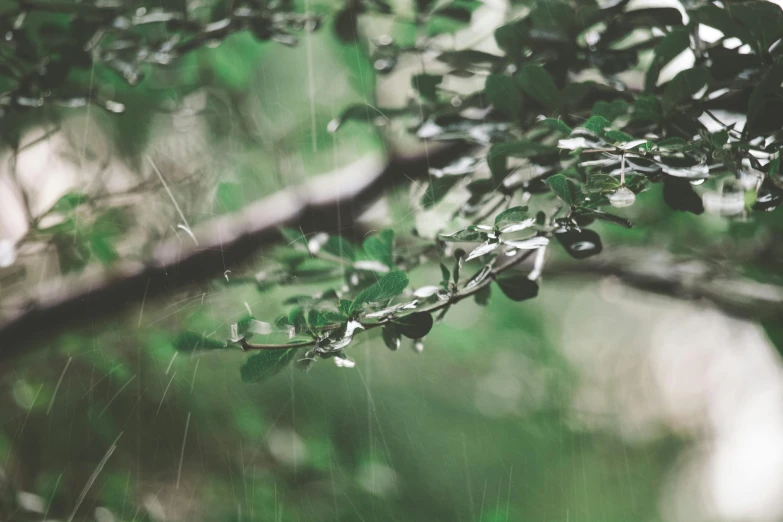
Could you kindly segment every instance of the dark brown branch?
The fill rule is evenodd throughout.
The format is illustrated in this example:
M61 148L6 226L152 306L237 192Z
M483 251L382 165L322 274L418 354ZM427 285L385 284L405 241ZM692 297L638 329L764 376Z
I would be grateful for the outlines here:
M249 205L237 213L220 217L195 227L193 232L198 241L196 246L189 238L168 240L158 245L150 259L145 263L121 262L109 273L66 280L41 291L36 299L19 312L6 316L0 324L0 360L35 348L31 341L55 334L65 327L77 326L120 311L147 298L152 298L186 286L221 277L225 271L247 260L261 248L279 239L279 227L294 225L308 231L346 232L352 228L355 220L387 190L410 179L427 176L430 165L438 167L470 151L465 144L452 143L447 145L429 147L428 151L411 154L393 154L387 163L378 155L365 158L341 170L315 178L305 185L292 187Z

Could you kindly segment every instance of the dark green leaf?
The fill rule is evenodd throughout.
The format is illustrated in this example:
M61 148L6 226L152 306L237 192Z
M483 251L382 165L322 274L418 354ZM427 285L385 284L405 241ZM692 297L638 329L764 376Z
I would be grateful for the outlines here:
M249 357L240 369L241 378L243 382L248 384L261 382L270 377L278 373L293 360L297 352L297 348L290 349L262 350Z
M540 121L540 123L550 128L551 130L563 133L563 134L570 135L573 129L566 124L560 119L549 118L545 118Z
M602 250L602 243L598 234L591 230L584 229L580 231L576 230L572 230L556 233L555 236L559 243L566 249L567 253L576 259L584 259L599 254Z
M489 302L491 294L491 285L487 284L479 289L474 295L474 299L477 304L481 306L486 306Z
M654 50L654 58L647 72L645 79L645 91L650 92L655 89L661 70L670 62L680 54L690 47L690 39L687 28L677 28L672 31L662 38Z
M664 201L668 206L674 210L693 213L698 215L704 213L704 208L702 198L696 193L688 180L666 176L664 179L663 196Z
M208 338L195 332L189 331L180 334L171 342L176 350L184 352L205 351L221 349L227 348L226 343L218 341L214 339Z
M407 286L409 281L405 272L401 271L392 271L382 277L375 283L361 292L354 301L350 310L351 314L355 311L360 309L364 303L386 302L400 294Z
M401 335L399 331L392 325L384 325L382 328L382 335L385 345L390 349L394 351L398 350L400 345L401 339Z
M662 97L662 105L665 113L670 113L677 105L686 100L691 100L692 97L703 89L709 80L709 74L706 69L699 67L685 70L677 74L671 81L666 84Z
M590 117L585 123L584 128L600 136L604 134L606 128L610 126L611 122L606 118L599 115Z
M405 336L412 339L418 339L427 335L430 331L433 325L433 319L431 314L426 312L414 312L416 313L393 319L392 322L400 333Z
M526 158L556 153L557 148L527 140L522 140L515 142L494 143L490 148L487 154L487 162L494 180L499 184L503 182L507 175L507 161L509 157Z
M779 105L783 102L781 83L783 83L783 61L780 61L769 69L753 91L748 102L747 119L747 131L751 137L755 137L759 132L760 127L773 129L781 127L780 111L770 111L772 103Z
M431 178L430 183L421 198L420 203L425 209L430 208L442 200L446 195L462 178L459 176L443 176Z
M570 206L576 205L582 201L584 197L579 188L575 185L574 181L561 174L556 174L556 175L549 177L546 181L552 191L566 203Z
M517 74L516 79L523 92L551 111L557 111L561 110L562 104L562 97L560 91L549 73L542 67L538 65L528 65Z
M486 78L485 91L486 101L502 112L510 119L516 119L522 111L523 103L523 96L517 85L511 77L501 74L491 74Z
M527 278L524 274L518 273L511 273L505 272L496 278L496 281L501 290L508 298L518 302L537 297L539 288L537 283Z
M437 86L442 82L443 78L441 75L421 74L412 76L412 87L417 90L423 99L434 103L437 99Z

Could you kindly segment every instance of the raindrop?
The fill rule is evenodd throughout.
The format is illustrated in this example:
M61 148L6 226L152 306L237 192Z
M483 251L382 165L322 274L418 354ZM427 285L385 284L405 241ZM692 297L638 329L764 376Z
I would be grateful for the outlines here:
M417 353L422 353L424 349L423 339L415 339L413 345L413 350Z
M618 190L609 196L609 201L612 206L618 208L622 208L631 206L635 203L636 196L631 190L626 187L620 187Z

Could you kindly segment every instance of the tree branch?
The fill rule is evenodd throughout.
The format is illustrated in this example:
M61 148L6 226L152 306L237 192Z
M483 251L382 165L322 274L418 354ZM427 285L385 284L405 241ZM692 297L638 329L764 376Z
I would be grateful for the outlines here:
M63 328L77 326L122 310L146 298L152 298L192 284L219 277L227 270L248 259L262 247L280 239L279 226L294 225L308 231L343 232L352 228L355 220L388 189L414 178L427 176L430 166L440 166L469 152L465 143L451 143L429 147L427 151L410 154L391 153L387 162L377 155L366 157L342 169L315 178L304 185L291 187L249 205L235 213L217 218L193 228L198 245L189 245L176 238L161 242L146 263L120 261L109 273L60 280L43 288L35 299L0 321L0 360L34 349L30 341L55 334Z

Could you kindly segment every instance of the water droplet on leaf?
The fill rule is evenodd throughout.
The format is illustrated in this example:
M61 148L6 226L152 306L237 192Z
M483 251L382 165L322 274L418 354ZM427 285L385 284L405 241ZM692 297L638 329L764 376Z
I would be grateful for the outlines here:
M622 187L608 197L609 201L612 206L618 208L622 208L630 206L634 204L636 196L631 190L626 187Z

